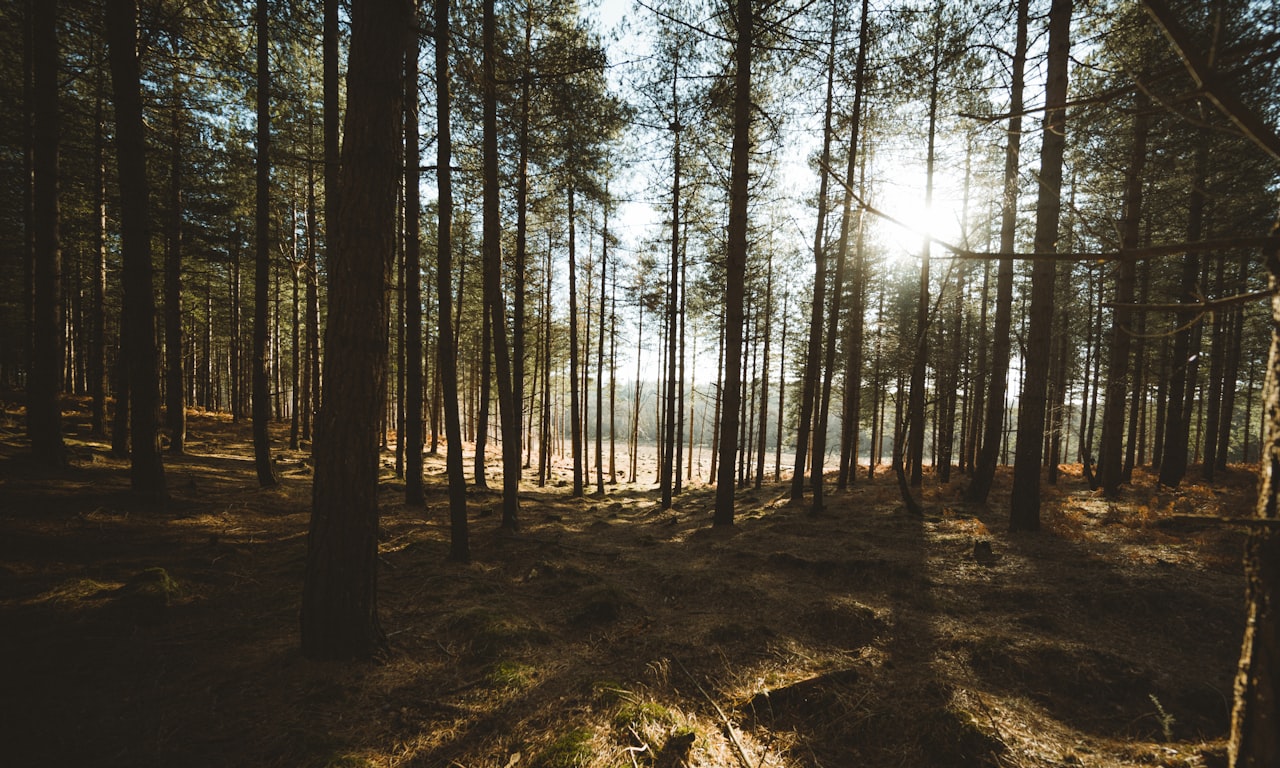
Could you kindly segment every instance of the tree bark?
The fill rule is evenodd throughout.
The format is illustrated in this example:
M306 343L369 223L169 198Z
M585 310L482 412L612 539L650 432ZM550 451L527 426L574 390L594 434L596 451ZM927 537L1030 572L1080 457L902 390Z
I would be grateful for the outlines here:
M116 112L117 159L121 201L120 207L124 294L122 338L126 351L131 441L131 488L136 497L147 502L162 502L167 496L158 432L160 403L155 335L155 303L152 285L149 202L140 83L136 49L137 45L136 6L134 0L109 0L106 13L108 46Z
M449 0L434 0L435 42L435 72L437 103L437 182L438 188L437 265L437 377L442 394L450 516L450 560L467 563L470 558L457 378L455 330L452 324L452 217L453 213L451 119L451 73L449 63L451 40Z
M1187 472L1190 439L1188 427L1190 414L1185 402L1189 389L1193 392L1197 367L1191 350L1195 330L1189 327L1196 315L1194 307L1186 311L1177 313L1175 322L1180 330L1176 333L1173 342L1163 447L1158 480L1160 484L1169 487L1177 487ZM1206 204L1205 185L1208 168L1210 138L1206 129L1201 129L1198 133L1195 149L1194 167L1188 211L1187 240L1193 242L1201 238ZM1198 283L1201 268L1199 254L1189 250L1184 256L1181 287L1183 303L1192 304L1198 302Z
M734 108L734 129L731 153L731 178L725 287L725 350L723 400L719 430L720 453L713 524L717 526L733 525L734 520L734 487L735 452L739 430L738 413L741 396L741 373L746 263L748 252L749 161L752 117L751 108L751 69L753 12L750 0L735 0L737 38L735 43Z
M1107 376L1103 420L1103 436L1099 462L1100 484L1105 494L1115 495L1124 479L1123 462L1125 407L1128 396L1128 378L1129 360L1132 343L1132 312L1129 308L1134 299L1136 275L1136 261L1125 260L1120 263L1115 289L1112 329L1112 341ZM1133 121L1130 155L1126 173L1124 215L1122 226L1122 248L1132 248L1138 245L1143 204L1144 170L1150 119L1143 98L1139 98Z
M166 382L165 391L165 424L169 437L169 453L180 456L184 454L186 429L183 360L182 293L183 202L182 197L182 107L180 101L183 95L179 78L175 76L173 86L172 128L170 164L168 223L164 261L164 306Z
M32 78L34 94L32 152L34 251L34 291L31 366L27 390L27 424L32 454L38 464L60 468L67 460L62 434L61 399L64 359L62 303L62 260L59 237L59 142L60 120L58 100L58 5L56 0L37 0L31 9L33 51Z
M523 350L508 348L505 302L502 289L501 233L497 144L497 119L496 115L497 87L495 42L496 24L493 0L485 0L483 4L482 35L483 61L482 128L483 202L482 218L484 267L483 275L485 303L490 317L502 434L503 474L503 497L502 528L514 531L518 526L520 467L520 422L519 403L515 401L511 364L512 356L523 355Z
M406 329L405 334L405 429L406 479L405 496L406 504L420 506L425 503L423 484L423 464L424 418L422 286L421 281L419 164L420 160L418 129L418 82L419 30L414 2L414 14L408 29L405 59L405 198L404 237Z
M991 355L983 435L966 500L973 503L985 503L990 492L1000 452L1005 414L1008 372L1010 360L1010 335L1012 323L1013 263L1011 259L1001 258L997 267L996 308L992 332ZM1002 253L1012 252L1015 246L1017 221L1018 181L1022 130L1023 92L1028 32L1029 0L1018 0L1016 41L1012 65L1012 82L1010 104L1010 117L1005 155L1001 221L1000 248Z
M1044 422L1056 269L1051 259L1039 259L1033 265L1024 381L1021 394L1009 528L1013 531L1034 531L1040 528L1040 479ZM1049 15L1049 39L1046 86L1046 113L1041 152L1040 184L1034 245L1036 254L1056 253L1061 203L1062 171L1066 124L1067 65L1070 51L1070 26L1073 0L1053 0Z
M822 364L823 316L826 302L827 262L824 239L825 235L832 135L834 72L834 53L836 29L835 19L833 15L827 63L826 94L824 104L823 137L819 168L819 186L813 251L815 264L809 335L801 394L796 452L790 495L791 502L803 501L805 472L809 459L811 431L815 410L820 411L816 403ZM822 470L816 444L812 458L815 484L820 484ZM814 512L821 511L821 489L814 486Z
M267 366L269 286L270 287L270 94L271 83L268 50L268 0L257 0L256 20L257 34L257 131L255 257L255 304L253 339L252 414L255 467L260 487L272 487L277 483L271 459L268 427L271 416L269 383Z
M325 397L316 426L315 475L301 614L302 654L313 659L373 658L386 653L386 639L377 615L378 429L385 392L388 352L386 287L394 260L397 191L401 174L399 152L387 150L401 145L400 119L403 93L403 34L409 19L409 3L400 1L353 4L348 90L337 235L330 256L331 288L326 336Z

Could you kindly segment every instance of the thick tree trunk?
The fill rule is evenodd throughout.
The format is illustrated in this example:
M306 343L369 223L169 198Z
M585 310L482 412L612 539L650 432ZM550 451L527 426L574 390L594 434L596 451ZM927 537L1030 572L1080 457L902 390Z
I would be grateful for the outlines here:
M40 464L60 468L67 460L62 434L61 401L64 356L62 305L62 262L59 238L59 192L58 183L60 118L58 100L58 5L56 0L38 0L33 5L32 30L34 51L32 79L34 90L32 153L33 158L34 292L31 367L27 389L27 424L33 457Z
M168 497L159 443L159 397L157 352L155 341L155 307L150 246L149 193L146 171L145 141L137 53L136 5L133 0L109 0L107 7L107 35L115 105L118 172L120 187L124 306L122 334L127 367L131 442L131 485L134 495L147 502L160 502Z
M1242 649L1235 681L1235 699L1228 750L1228 765L1232 768L1258 768L1280 765L1280 732L1276 719L1280 706L1280 605L1276 602L1280 591L1280 503L1280 298L1273 297L1271 303L1271 344L1263 394L1264 427L1258 500L1256 507L1257 526L1250 535L1245 555L1247 613ZM1280 219L1270 232L1273 240L1264 253L1272 292L1280 285Z
M1056 269L1052 259L1040 259L1033 264L1024 382L1022 387L1010 514L1010 529L1014 531L1034 531L1040 528L1040 479L1045 408ZM1072 0L1053 0L1049 15L1049 42L1046 85L1046 115L1042 143L1034 250L1039 254L1056 253L1061 203L1062 168L1066 133L1066 103Z
M734 129L731 154L731 179L725 287L725 350L723 400L719 430L720 463L716 490L714 526L732 525L734 521L734 480L735 456L739 427L737 415L741 398L741 373L745 280L748 244L749 171L751 122L751 67L753 16L751 0L735 0L737 38L735 45L734 108Z
M268 13L267 0L257 0L256 22L257 30L257 131L255 255L255 304L253 337L252 414L255 467L259 484L263 487L275 486L276 481L270 453L269 421L271 417L269 384L267 366L269 289L270 285L270 77L268 50Z
M385 653L387 643L377 615L378 429L385 391L388 351L386 286L394 261L397 188L401 174L399 153L387 148L401 146L400 120L403 90L403 32L409 21L409 3L401 1L353 4L348 90L348 106L340 180L342 203L329 263L332 279L326 335L325 397L316 426L315 475L301 614L302 653L314 659L371 658Z

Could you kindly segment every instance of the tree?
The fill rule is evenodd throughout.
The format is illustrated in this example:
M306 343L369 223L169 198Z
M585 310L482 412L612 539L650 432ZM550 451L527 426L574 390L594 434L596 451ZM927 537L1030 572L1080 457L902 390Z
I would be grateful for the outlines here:
M1003 433L1010 350L1013 284L1013 259L1002 255L997 268L996 309L992 332L991 362L982 440L971 482L966 492L966 499L971 502L982 503L986 501L993 481ZM1022 131L1023 92L1028 32L1029 0L1017 0L1016 15L1016 39L1011 66L1010 116L1006 142L1001 210L1000 253L1013 254L1016 238L1019 165Z
M158 432L159 410L158 364L154 330L155 308L152 281L148 186L139 70L137 56L137 10L134 0L109 0L106 6L107 47L111 68L115 109L123 271L123 310L122 351L127 365L131 442L131 490L141 501L162 502L167 496Z
M59 236L59 163L58 6L55 0L36 1L29 7L34 47L33 73L34 113L32 142L33 160L34 290L33 344L31 355L31 374L28 385L28 430L33 456L39 464L59 467L66 461L61 422L61 401L63 358L61 283L62 263Z
M724 298L725 324L724 376L719 434L719 462L713 523L717 526L732 525L734 520L735 460L738 441L742 362L746 264L748 252L748 218L751 130L752 123L751 80L753 9L750 0L735 0L733 16L736 28L734 59L733 134L731 156L730 200Z
M1040 528L1040 478L1051 341L1056 265L1051 258L1034 260L1024 369L1025 377L1021 393L1009 527L1013 531L1034 531ZM1049 47L1046 78L1045 117L1042 138L1034 251L1038 256L1056 253L1061 205L1062 168L1066 134L1067 63L1070 51L1070 27L1073 0L1053 0L1049 16Z
M408 1L366 2L352 4L346 111L339 185L340 208L329 266L332 277L325 341L324 398L315 429L315 474L301 614L301 642L303 654L314 659L372 658L386 652L386 639L377 615L378 433L386 382L388 305L385 288L393 266L397 193L401 172L399 152L387 150L401 145L400 119L403 100L404 30L410 19Z
M503 502L502 527L511 530L518 528L519 486L521 476L520 453L520 404L516 402L511 369L511 350L508 343L505 302L502 289L502 267L497 128L496 20L493 0L484 0L482 22L482 177L483 181L482 236L484 304L490 318L502 435L503 475ZM523 350L514 350L518 354L523 354Z
M270 418L270 394L267 364L269 287L270 283L270 105L271 78L268 51L268 0L257 0L256 20L257 38L257 77L256 198L255 305L253 338L252 413L255 466L259 484L263 487L275 486L276 480L270 454L270 440L268 429Z
M836 27L836 15L833 9L826 69L826 95L824 107L822 150L819 160L819 190L817 200L817 213L813 249L815 267L808 341L801 394L795 462L789 498L795 503L802 500L812 421L818 390L822 361L823 322L827 276L825 235L831 158ZM814 512L821 511L821 458L814 454Z
M442 392L446 442L446 462L450 511L450 560L467 563L470 558L467 524L465 478L463 472L462 438L459 412L455 336L452 320L452 218L453 214L450 68L449 53L451 42L449 0L435 0L434 13L436 42L435 65L437 104L437 177L438 192L437 269L437 376Z
M420 240L420 158L418 128L418 81L419 31L415 1L412 22L408 28L405 55L405 119L404 124L405 158L404 192L405 198L404 235L405 307L405 434L401 442L405 445L406 463L405 503L420 507L424 502L423 482L424 402L423 373L423 341Z

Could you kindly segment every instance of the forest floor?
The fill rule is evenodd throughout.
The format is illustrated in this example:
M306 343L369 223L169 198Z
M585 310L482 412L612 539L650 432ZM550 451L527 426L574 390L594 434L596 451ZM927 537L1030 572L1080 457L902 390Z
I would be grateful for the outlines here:
M297 619L309 514L310 470L307 453L278 450L279 487L263 491L255 484L248 422L192 413L187 457L165 459L172 500L163 510L137 507L128 496L128 467L88 434L84 412L68 412L72 466L63 472L38 471L26 458L20 406L9 401L0 415L0 764L19 766L406 766L474 768L864 766L1224 766L1233 677L1243 627L1242 533L1174 515L1248 516L1256 493L1251 468L1232 468L1218 485L1161 490L1141 471L1118 500L1092 495L1072 467L1044 494L1044 531L1030 536L1006 533L1008 477L1000 475L989 506L965 505L959 481L944 486L926 478L924 520L905 514L892 481L859 479L851 491L829 493L825 515L788 503L784 484L740 492L732 530L711 529L711 491L695 487L664 513L650 484L609 486L605 496L571 499L563 479L547 490L525 485L519 534L498 532L498 493L471 489L473 563L447 563L447 513L442 460L427 457L428 507L409 509L386 456L378 600L393 654L383 664L310 663L299 654Z

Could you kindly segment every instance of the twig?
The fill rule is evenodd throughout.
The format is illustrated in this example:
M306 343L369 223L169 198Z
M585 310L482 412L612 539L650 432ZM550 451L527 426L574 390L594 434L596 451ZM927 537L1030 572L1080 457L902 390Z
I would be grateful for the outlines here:
M716 711L735 750L735 754L742 768L753 768L745 753L744 749L724 711L689 671L678 657L672 657L685 674L694 684Z
M649 749L648 743L642 738L629 723L627 727L633 737L640 743L640 747L626 747L624 751L626 751L633 765L633 768L640 768L636 758L636 754L643 753Z

